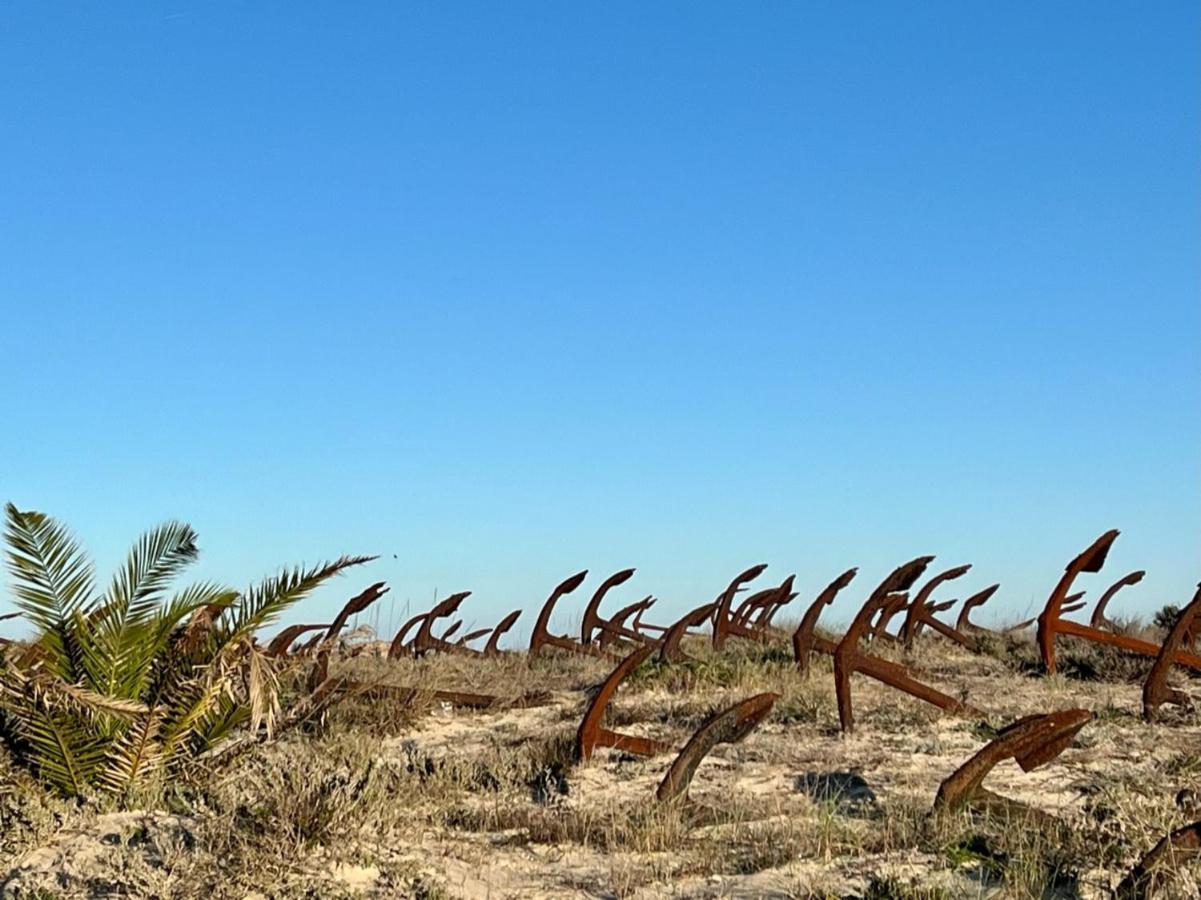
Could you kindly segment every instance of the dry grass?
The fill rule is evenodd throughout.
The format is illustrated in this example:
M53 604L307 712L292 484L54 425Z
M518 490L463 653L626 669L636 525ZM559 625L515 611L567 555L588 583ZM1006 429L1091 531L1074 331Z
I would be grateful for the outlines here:
M1180 789L1201 791L1201 727L1190 712L1151 727L1137 719L1140 663L1065 641L1061 658L1079 661L1055 678L1033 677L1024 662L1034 654L1027 638L998 639L974 656L930 638L908 660L922 678L989 711L988 720L957 720L859 676L853 680L858 728L852 737L839 735L828 660L816 659L808 681L799 677L785 647L735 642L720 656L694 644L694 661L678 666L644 665L630 677L612 705L611 726L680 744L712 712L762 690L782 694L770 718L742 744L718 747L701 766L687 804L661 807L651 800L670 758L641 759L605 750L586 765L574 765L574 736L589 694L608 668L592 660L555 656L529 664L520 655L485 661L456 657L396 662L357 657L342 664L359 681L517 695L550 690L551 706L456 712L424 698L408 704L351 697L309 728L251 752L230 770L165 790L139 815L53 801L14 771L0 770L0 849L11 896L314 897L357 896L713 896L844 897L902 900L962 897L1103 897L1135 859L1167 831L1201 815L1174 802ZM1097 716L1059 760L1028 774L1005 762L988 778L991 789L1050 815L1040 820L972 814L933 818L928 813L938 782L1015 716L1075 705L1090 707ZM1197 870L1181 868L1168 896L1197 897Z

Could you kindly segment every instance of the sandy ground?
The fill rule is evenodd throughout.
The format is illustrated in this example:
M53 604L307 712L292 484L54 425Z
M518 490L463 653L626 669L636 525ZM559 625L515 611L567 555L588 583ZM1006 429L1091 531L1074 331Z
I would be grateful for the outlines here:
M426 818L374 850L373 864L332 863L325 871L329 896L444 896L466 898L635 897L860 897L881 880L942 893L909 896L976 897L1020 896L970 860L957 864L947 854L874 838L902 811L928 811L941 781L985 744L984 722L946 715L859 675L853 683L858 727L850 736L839 733L828 667L816 669L804 695L817 705L811 717L769 719L740 744L718 746L698 767L687 806L688 823L673 849L656 848L653 827L613 839L622 816L655 815L654 793L675 752L647 759L603 749L588 763L563 767L543 789L463 792L453 803L473 816L470 828ZM948 650L919 673L925 681L968 695L996 727L1021 715L1080 706L1096 716L1060 758L1027 774L1011 760L998 765L985 782L988 789L1070 823L1096 818L1100 805L1112 806L1112 825L1129 839L1122 859L1098 859L1067 888L1043 896L1106 898L1137 850L1149 847L1156 833L1199 817L1176 807L1176 793L1201 778L1201 728L1193 714L1173 714L1161 725L1141 722L1140 685L1039 678L1017 674L996 660ZM374 751L383 765L467 765L522 754L533 737L571 739L587 699L580 692L560 691L549 706L484 713L437 707L406 733L379 739ZM82 888L114 843L138 828L187 832L188 821L164 814L121 813L101 817L79 832L67 830L16 858L1 883L5 896L30 896L28 888L54 886L65 895L103 896ZM622 692L614 703L617 730L659 737L680 748L706 713L756 692L744 685L691 691L687 696L657 687ZM556 841L531 836L530 818L595 826L595 837ZM1188 874L1180 896L1201 896ZM398 867L416 876L407 882L386 876ZM161 896L172 895L170 874L163 876ZM696 871L708 855L717 871Z

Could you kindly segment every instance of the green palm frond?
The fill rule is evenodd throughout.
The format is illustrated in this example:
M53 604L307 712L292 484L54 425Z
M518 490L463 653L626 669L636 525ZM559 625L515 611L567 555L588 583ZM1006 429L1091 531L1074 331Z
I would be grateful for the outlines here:
M222 744L231 740L238 729L248 724L250 717L250 712L247 706L227 696L221 696L202 722L197 724L192 736L194 755L199 756L215 751L221 752ZM250 742L256 740L258 735L247 738Z
M185 673L190 672L190 664L172 651L171 642L185 619L202 609L227 605L236 599L236 592L215 583L202 583L188 587L175 595L156 611L155 615L131 630L132 638L123 669L123 681L117 686L121 696L148 697L152 705L162 701L161 676L167 672L182 667Z
M0 703L5 715L5 725L23 745L22 755L43 779L63 793L76 796L86 793L103 759L108 740L93 726L100 716L130 717L144 707L124 701L114 703L85 689L61 683L56 677L43 672L28 674L9 662L0 672Z
M224 705L240 708L248 715L244 705L236 703L226 682L221 678L192 679L171 693L172 705L162 729L162 754L168 762L174 763L186 756L193 747L194 740L211 729L211 721L221 716L216 712ZM198 743L202 750L210 744L209 740L201 739Z
M115 576L96 611L89 673L97 689L125 696L134 696L142 683L141 672L146 631L143 626L157 613L161 593L169 582L197 557L196 533L190 526L179 522L168 522L145 533L130 551L125 563Z
M7 560L17 605L31 622L40 629L49 629L64 623L78 610L84 609L93 599L94 574L92 564L66 529L50 517L36 511L21 511L9 502L5 507L6 525Z
M223 618L224 636L222 643L232 643L250 637L259 630L273 623L291 606L308 595L323 583L348 569L375 560L375 556L343 556L336 560L309 568L297 567L266 579L244 592Z
M116 609L126 611L130 618L143 618L154 609L163 590L185 567L195 561L198 556L197 535L190 525L180 522L166 522L143 534L131 549L125 563L112 580L105 596L106 601Z
M90 792L93 779L104 758L106 741L79 727L79 721L63 710L49 711L35 710L18 722L17 731L28 746L27 754L36 773L55 788L68 796L81 796Z

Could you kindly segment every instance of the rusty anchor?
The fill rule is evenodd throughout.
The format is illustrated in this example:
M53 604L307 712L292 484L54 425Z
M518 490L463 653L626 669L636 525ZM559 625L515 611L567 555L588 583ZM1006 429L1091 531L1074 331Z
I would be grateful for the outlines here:
M1056 672L1055 639L1059 633L1113 646L1149 657L1159 657L1161 647L1156 644L1126 635L1121 635L1061 618L1066 595L1077 575L1083 572L1094 573L1100 570L1114 541L1119 533L1116 529L1103 534L1068 564L1063 575L1052 592L1042 613L1038 618L1038 641L1044 670L1048 675ZM1201 656L1176 649L1172 655L1172 662L1194 669L1201 669Z
M1115 900L1148 900L1159 895L1160 890L1172 875L1180 870L1184 863L1201 855L1201 820L1174 830L1158 842L1137 863L1118 886L1114 894Z
M281 658L287 655L289 650L298 638L309 632L327 630L331 623L323 623L321 624L301 624L289 626L280 631L269 643L265 651L268 657Z
M816 625L824 608L832 603L839 592L856 576L858 568L851 568L842 573L827 586L807 609L793 635L793 645L794 659L802 675L807 677L809 672L811 652L818 650L828 655L833 655L837 645L833 642L816 634Z
M993 584L972 595L965 600L956 621L955 629L962 634L969 634L973 632L989 631L970 622L970 615L973 610L981 606L991 598L999 588L1000 584Z
M898 638L888 632L888 626L893 618L908 607L909 599L908 592L897 592L890 595L882 605L879 612L875 618L874 623L870 625L866 635L869 641L883 640L895 642Z
M498 645L501 637L510 630L513 625L523 612L519 609L508 613L492 630L490 636L482 652L484 657L491 658L499 656L501 652Z
M846 733L852 732L854 723L851 690L851 676L856 672L862 673L948 712L963 715L983 715L977 709L916 680L906 667L859 651L858 642L864 636L871 620L894 592L909 589L925 570L934 557L919 557L897 568L880 584L860 610L834 651L834 676L841 728Z
M644 625L640 622L640 617L643 612L653 606L656 601L653 597L648 596L618 610L608 620L610 627L601 631L597 639L597 645L602 649L606 649L617 640L617 636L629 631L637 635L640 642L651 640L657 642L658 638L650 638L642 632L642 627L651 630L658 626ZM628 626L626 625L632 618L633 622Z
M791 590L796 577L791 575L777 587L767 588L750 595L732 614L732 622L740 628L759 636L771 634L771 621L778 612L797 595Z
M390 645L387 657L391 659L398 659L404 656L412 656L411 644L408 639L409 632L420 625L428 614L428 611L416 615L407 620L397 631Z
M576 757L579 762L588 761L597 747L609 747L622 750L642 756L651 756L668 751L671 745L664 742L638 736L622 734L604 727L603 722L607 707L620 683L652 654L656 648L643 645L621 661L607 677L588 706L577 733Z
M735 577L716 601L716 607L713 612L712 645L715 651L722 650L728 637L732 635L756 640L760 639L759 635L733 621L731 610L734 596L742 589L745 583L756 578L767 568L767 564L759 564L744 571Z
M1144 684L1142 695L1144 719L1149 722L1155 721L1160 706L1165 703L1172 703L1186 708L1192 705L1187 694L1168 685L1167 680L1174 658L1193 628L1198 615L1201 611L1201 584L1198 590L1190 602L1181 612L1164 642Z
M683 616L667 629L660 644L660 660L665 663L678 663L686 657L679 645L684 637L693 628L698 627L713 616L718 605L715 601L696 608Z
M1144 570L1136 570L1126 575L1107 588L1098 601L1090 618L1090 626L1095 629L1107 629L1113 631L1117 630L1116 624L1105 616L1107 606L1114 596L1125 587L1139 583L1146 574Z
M923 626L927 626L938 633L974 652L978 650L977 642L969 636L958 631L935 618L935 613L949 609L955 600L936 605L928 602L931 593L941 584L960 577L967 573L971 568L970 564L960 566L941 572L924 585L910 605L901 632L901 639L907 651L911 650L915 639Z
M686 798L691 782L700 763L715 746L722 743L735 743L741 741L765 719L780 695L773 693L762 693L738 703L706 721L690 739L673 762L656 792L656 799L662 803L670 803Z
M343 607L330 625L323 639L325 641L331 641L338 635L351 615L361 613L390 589L385 586L385 582L377 582L349 600Z
M422 657L433 651L453 652L457 649L448 639L458 630L462 623L458 621L453 624L439 637L435 637L432 632L433 627L437 621L455 614L462 602L471 594L470 590L452 594L436 604L422 619L416 635L412 642L412 654L418 657Z
M1000 731L998 735L941 783L933 807L934 812L952 812L967 806L983 811L994 810L1012 811L1016 808L1027 814L1036 814L1030 808L994 794L981 786L984 779L998 763L1013 757L1023 771L1028 772L1056 758L1069 746L1076 735L1093 716L1086 709L1070 709L1053 713L1021 717Z
M1085 594L1084 590L1065 596L1059 615L1067 615L1083 609L1088 604L1081 599ZM1037 623L1039 618L1035 617L1020 622L1003 630L1002 634L1013 634L1024 630Z
M616 659L613 655L590 644L582 644L564 636L555 635L550 632L548 626L556 602L564 595L570 593L580 586L587 575L586 569L568 578L556 586L541 609L530 639L528 654L528 660L537 659L545 648L554 647L578 655L582 655L605 659Z
M606 594L614 587L627 581L634 573L636 569L631 568L619 571L605 580L593 595L585 611L581 628L581 644L585 646L593 645L594 638L599 649L604 649L614 643L625 641L637 644L643 644L649 639L637 629L626 627L625 622L628 617L649 608L654 602L653 597L648 596L635 603L622 608L612 617L607 619L599 614L599 607Z

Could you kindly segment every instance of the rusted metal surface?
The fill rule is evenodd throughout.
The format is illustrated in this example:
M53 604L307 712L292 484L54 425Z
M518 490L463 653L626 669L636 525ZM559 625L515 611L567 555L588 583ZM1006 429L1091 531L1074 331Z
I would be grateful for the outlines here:
M590 759L596 747L609 747L622 750L642 756L651 756L668 751L670 744L639 736L621 734L604 727L604 718L607 707L621 681L651 656L655 649L651 646L645 646L637 649L618 664L601 685L585 713L577 734L577 759L582 762Z
M658 644L658 638L651 637L643 633L639 629L627 626L624 620L632 613L639 615L656 602L652 596L648 595L631 607L625 607L619 611L621 618L617 615L601 622L597 639L597 646L603 649L615 643L626 642L638 645L645 643Z
M734 624L748 632L765 633L770 626L771 619L781 608L797 596L792 590L796 575L791 575L778 586L764 589L751 595L735 610L731 613L731 619Z
M666 663L677 663L684 659L684 655L680 645L683 638L690 628L697 627L712 617L719 604L715 601L697 608L684 615L666 631L660 645L660 659Z
M1114 894L1115 900L1149 900L1160 895L1160 891L1174 874L1179 873L1184 865L1201 855L1201 820L1174 830L1158 842L1132 869L1118 886Z
M818 596L805 612L792 638L794 658L801 673L807 677L809 671L811 653L816 650L832 655L836 647L834 643L817 635L815 631L818 620L825 607L831 604L839 592L856 576L858 569L852 568L845 571L831 582Z
M928 604L933 591L944 583L961 577L971 569L971 564L965 564L941 572L934 576L918 591L908 609L900 634L901 641L907 650L911 649L922 623L934 628L937 621L933 616L933 611ZM975 649L973 641L972 649Z
M657 789L656 796L659 801L665 803L672 802L685 798L697 768L705 756L718 744L740 742L765 719L780 695L773 693L764 693L744 700L710 719L700 727L680 752Z
M581 631L581 645L590 646L595 641L598 648L602 650L617 642L625 641L640 645L650 640L638 630L627 627L624 623L625 618L647 608L655 601L649 595L637 603L624 607L612 619L607 619L599 614L599 606L610 589L625 582L634 574L635 570L631 568L617 572L602 583L591 599L585 611Z
M793 590L795 575L790 575L782 584L775 600L764 608L754 623L756 629L772 634L777 633L773 624L774 618L783 608L791 603L799 594Z
M1084 590L1072 594L1065 598L1063 607L1061 609L1061 615L1067 615L1078 611L1086 607L1087 603L1081 599L1085 594Z
M1103 534L1068 563L1063 574L1050 595L1043 611L1038 618L1038 639L1044 670L1048 675L1056 672L1055 647L1055 636L1062 628L1061 607L1077 576L1082 573L1094 573L1100 571L1119 532L1114 528Z
M1144 570L1137 570L1124 576L1109 587L1102 595L1095 607L1090 620L1090 626L1096 629L1103 629L1116 630L1114 623L1105 616L1107 606L1114 596L1125 587L1139 583L1146 574Z
M1168 685L1167 679L1176 655L1185 642L1186 636L1192 631L1201 610L1201 584L1192 599L1181 612L1161 647L1158 655L1145 681L1142 694L1144 719L1150 723L1156 720L1159 707L1165 703L1171 703L1187 708L1192 705L1188 695Z
M326 641L333 640L341 631L349 617L363 611L388 591L385 582L377 582L349 600L331 623L324 637Z
M1087 604L1081 599L1085 596L1085 591L1079 591L1065 597L1060 612L1061 616L1076 612L1084 608ZM1035 617L1020 622L1003 630L1003 634L1010 634L1022 631L1031 626L1036 624L1039 618Z
M601 649L605 649L617 640L618 636L628 630L636 635L641 642L648 641L648 636L642 633L639 627L639 618L641 613L653 606L656 601L651 595L621 608L609 618L610 628L602 630L597 639L597 644ZM631 618L635 621L631 625L626 624Z
M778 592L778 587L770 587L758 591L748 596L736 607L731 610L731 621L746 626L749 622L752 616L759 612L766 606L773 602Z
M583 615L581 630L581 644L588 645L593 642L596 632L609 623L599 615L599 606L610 589L629 580L635 573L635 568L628 568L615 573L605 580L594 593L587 606Z
M1013 758L1026 773L1056 758L1069 746L1076 735L1092 717L1092 713L1084 709L1070 709L1047 714L1026 716L1016 720L998 733L996 737L941 783L934 804L935 812L952 811L971 805L981 790L981 783L996 765L1006 759Z
M492 628L485 628L472 631L457 640L454 646L464 649L473 649L468 646L471 642L491 633Z
M423 618L412 643L412 653L420 658L433 651L448 651L453 646L446 642L462 622L457 623L440 637L435 637L432 632L434 625L441 619L456 614L463 601L471 594L470 590L452 594L437 603Z
M745 629L740 629L731 619L731 610L734 597L742 589L745 583L756 578L767 568L767 564L758 564L742 572L733 579L722 594L718 597L713 614L712 645L715 651L721 651L729 635L749 636Z
M280 658L286 655L294 642L304 634L314 631L325 630L329 628L330 623L323 623L319 624L301 624L289 626L277 634L269 643L265 651L267 656L274 658Z
M1066 595L1077 575L1083 572L1095 573L1100 570L1111 547L1119 532L1112 530L1105 533L1068 564L1062 577L1052 592L1042 613L1038 618L1038 640L1044 671L1048 674L1056 672L1055 637L1060 634L1086 639L1150 657L1159 657L1161 648L1156 644L1129 636L1117 634L1061 618ZM1201 656L1176 649L1171 656L1174 663L1201 670Z
M579 655L585 655L607 659L615 658L612 655L590 644L584 645L565 636L555 635L549 631L549 623L555 605L560 598L578 588L588 574L586 569L568 578L556 586L541 609L530 639L528 654L530 660L537 659L546 647L552 647Z
M897 568L880 584L860 610L834 651L834 676L841 728L848 733L853 730L854 723L851 690L851 676L858 671L946 711L962 715L982 715L973 707L938 691L916 680L904 666L860 652L857 644L865 635L872 619L887 601L890 594L910 588L926 569L934 557L919 557Z
M292 651L292 655L299 656L307 656L314 652L319 646L324 643L324 634L315 634L309 640Z
M929 618L949 610L958 602L958 598L935 603L928 603L927 606L928 613L923 615L918 622L916 626L916 635L920 635L925 628L931 627Z
M500 638L511 629L513 625L523 612L519 609L509 613L495 626L482 652L485 657L492 658L500 655L499 642Z
M894 641L898 638L888 632L888 626L894 617L907 609L909 602L909 593L903 591L890 594L882 603L873 623L869 623L866 635L869 641Z
M669 630L669 626L663 626L642 622L642 614L654 603L653 599L651 604L647 604L638 609L635 613L632 625L634 630L639 633L644 637L648 636L645 632L657 633L661 637Z
M974 631L986 630L970 622L970 615L972 611L985 603L996 593L1000 586L999 584L994 584L972 595L965 600L956 621L955 630L963 634L968 634Z
M411 645L408 639L408 633L420 626L429 612L423 612L412 617L399 628L392 641L387 656L391 659L398 659L404 656L412 656Z
M977 652L979 648L976 640L969 634L961 632L936 618L937 614L951 608L957 600L951 600L938 603L921 602L923 594L919 593L918 598L910 605L902 634L907 636L906 649L911 651L913 642L923 628L927 627L946 638L951 640L973 652ZM964 566L950 572L957 573L949 577L958 577L970 567Z

